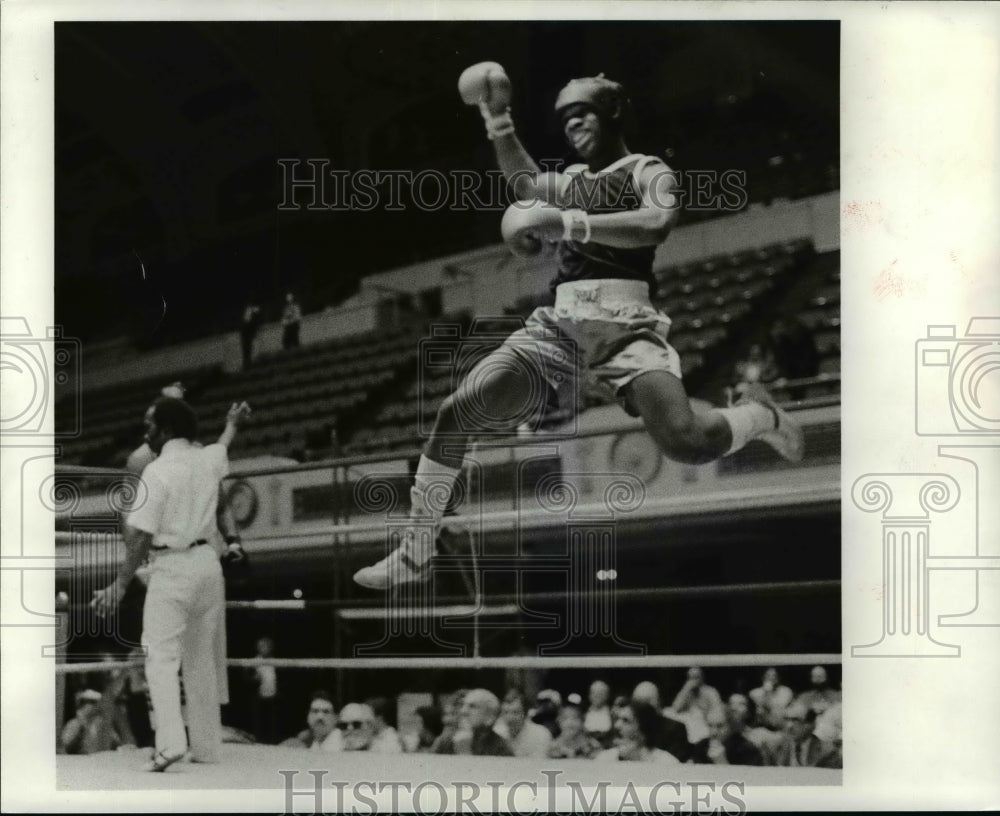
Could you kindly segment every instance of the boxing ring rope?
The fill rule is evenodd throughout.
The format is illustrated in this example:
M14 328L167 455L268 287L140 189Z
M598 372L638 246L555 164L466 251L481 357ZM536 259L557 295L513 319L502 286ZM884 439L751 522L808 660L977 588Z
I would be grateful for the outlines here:
M673 597L705 597L787 591L836 590L840 588L841 581L833 579L714 585L616 589L617 599ZM304 611L310 609L335 609L344 617L362 617L370 610L373 618L385 615L384 602L379 599L365 600L303 599L257 599L253 600L226 600L226 608L230 610L285 611ZM541 591L518 594L504 593L491 594L490 599L495 604L482 610L480 614L493 610L493 614L511 614L518 610L512 603L518 601L557 601L565 598L566 593L561 591ZM430 614L441 615L460 614L473 608L465 605L437 606L429 612L424 608L409 610L414 614ZM72 606L81 609L88 607L85 601ZM579 597L586 598L593 593L580 593ZM394 608L395 613L404 613L404 609Z
M720 501L727 501L732 506L772 508L777 506L794 505L812 501L831 501L840 499L839 481L814 485L789 486L779 495L760 496L753 488L734 491L716 491L702 501L688 495L682 503L676 500L652 501L645 503L641 511L633 514L636 519L661 516L667 510L679 515L715 510ZM542 512L523 512L516 510L487 511L477 515L446 516L441 524L445 527L468 530L478 526L484 530L507 529L512 523L531 524L535 526L559 526L565 523L559 515ZM304 541L321 539L327 542L331 536L344 536L385 532L385 524L361 523L334 524L304 532L282 531L281 536L282 541ZM55 531L55 543L68 543L73 540L71 531ZM272 540L273 536L248 536L243 538L244 544Z
M697 666L704 668L744 668L839 664L842 660L840 653L808 653L804 654L765 654L616 656L612 655L559 657L532 656L478 657L383 657L333 658L228 658L227 666L237 668L253 668L268 666L282 669L373 670L447 669L464 670L515 669L520 668L545 669L673 669ZM56 664L56 674L83 673L140 667L144 665L143 661L124 661Z

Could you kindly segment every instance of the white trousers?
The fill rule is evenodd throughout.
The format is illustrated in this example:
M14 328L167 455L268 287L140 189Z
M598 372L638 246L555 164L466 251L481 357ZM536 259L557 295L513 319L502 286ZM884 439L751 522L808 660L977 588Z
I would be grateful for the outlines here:
M147 648L146 673L153 707L156 714L156 749L170 755L182 753L188 748L181 709L179 671L183 672L192 759L205 762L218 762L221 745L220 693L216 652L219 641L219 627L224 625L224 581L217 555L212 546L200 545L187 550L158 552L154 554L143 614L143 645Z

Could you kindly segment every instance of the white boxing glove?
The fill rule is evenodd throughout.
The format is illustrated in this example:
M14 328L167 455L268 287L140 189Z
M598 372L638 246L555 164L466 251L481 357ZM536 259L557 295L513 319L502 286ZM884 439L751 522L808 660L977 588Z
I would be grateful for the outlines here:
M468 105L479 105L484 102L492 115L500 114L505 111L510 104L511 84L503 67L495 62L482 62L469 67L460 75L458 87L462 100Z
M514 127L509 108L511 93L511 84L502 66L495 62L482 62L469 67L459 77L458 87L461 98L468 105L478 106L486 124L487 135L491 140L514 133Z
M561 237L564 230L562 218L559 210L537 201L520 201L508 207L502 219L501 230L503 239L515 255L530 257L540 254Z

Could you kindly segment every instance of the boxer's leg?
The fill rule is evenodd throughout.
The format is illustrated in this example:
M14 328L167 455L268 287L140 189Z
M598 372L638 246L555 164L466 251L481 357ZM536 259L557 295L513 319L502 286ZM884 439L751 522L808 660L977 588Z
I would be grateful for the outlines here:
M730 426L718 412L696 413L692 408L681 380L666 371L648 371L636 377L626 388L628 400L643 419L647 430L663 453L670 458L685 463L699 464L715 460L725 454L732 443L732 432Z
M737 406L721 409L693 409L681 379L680 362L675 350L667 344L643 338L632 343L598 369L644 420L647 430L665 455L677 461L693 464L703 464L739 450L753 439L760 439L771 445L785 458L795 462L803 457L802 431L774 402L764 388L753 389Z
M411 515L415 518L431 519L437 524L440 520L457 477L471 436L479 434L505 434L538 417L547 405L549 383L546 378L554 372L554 367L540 358L546 353L545 344L533 341L525 332L517 332L501 346L477 364L452 395L444 401L438 411L433 430L420 461L411 494ZM424 577L426 566L434 553L434 542L425 536L413 535L406 538L401 546L382 561L357 571L354 581L367 588L382 589L392 585L420 580Z

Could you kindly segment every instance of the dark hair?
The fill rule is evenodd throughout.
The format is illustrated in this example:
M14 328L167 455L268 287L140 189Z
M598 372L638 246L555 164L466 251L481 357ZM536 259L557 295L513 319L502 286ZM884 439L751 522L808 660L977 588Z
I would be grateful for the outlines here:
M655 747L659 739L662 726L660 716L654 707L643 701L631 701L628 706L635 717L638 728L644 739L646 746L651 748Z
M389 700L384 697L373 697L367 699L365 702L372 710L375 717L382 719L383 721L387 721L387 715L390 710Z
M556 712L557 717L561 716L564 712L574 712L581 720L585 718L585 713L583 708L579 705L572 703L567 703L560 707Z
M424 728L436 737L440 735L443 730L443 724L440 711L437 707L429 705L418 707L415 713L421 718Z
M160 397L153 404L153 419L159 429L164 430L168 429L174 438L184 438L193 441L197 436L198 426L197 417L194 411L185 401L170 397Z
M323 700L330 703L331 705L335 707L331 695L324 689L318 689L313 691L309 698L309 704L317 700Z
M526 698L523 692L518 688L510 688L505 694L502 701L504 703L517 701L520 702L522 709L527 713L528 707Z

